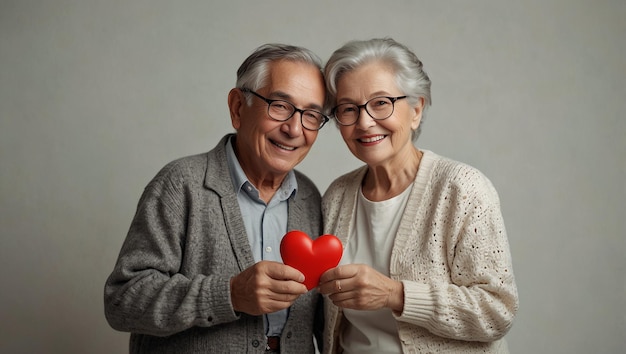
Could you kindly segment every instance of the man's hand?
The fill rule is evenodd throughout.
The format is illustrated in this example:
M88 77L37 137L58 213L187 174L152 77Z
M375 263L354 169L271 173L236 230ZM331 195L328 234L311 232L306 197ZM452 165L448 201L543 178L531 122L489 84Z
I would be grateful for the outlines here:
M268 261L260 261L232 278L230 282L232 304L235 311L246 313L252 315L258 315L275 312L289 307L301 295L307 292L306 286L302 283L305 279L304 275L299 271L294 268L278 262Z

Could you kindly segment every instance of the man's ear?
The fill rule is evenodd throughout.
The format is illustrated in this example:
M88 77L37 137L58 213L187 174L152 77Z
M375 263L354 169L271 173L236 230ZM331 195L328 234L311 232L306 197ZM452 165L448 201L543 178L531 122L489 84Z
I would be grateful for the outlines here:
M239 88L234 88L229 91L228 97L228 103L229 111L231 119L231 123L234 129L237 130L239 129L241 122L241 111L244 105L246 105L244 94Z

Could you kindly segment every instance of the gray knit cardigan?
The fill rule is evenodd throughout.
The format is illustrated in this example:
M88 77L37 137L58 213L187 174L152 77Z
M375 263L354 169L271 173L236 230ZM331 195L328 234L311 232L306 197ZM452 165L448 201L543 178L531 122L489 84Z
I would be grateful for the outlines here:
M182 158L166 165L146 187L138 204L137 210L115 266L106 283L104 291L105 315L110 325L117 330L131 332L129 353L263 353L265 348L263 317L234 312L230 299L230 278L255 263L227 166L225 147L229 134L209 153ZM313 334L315 328L322 329L320 312L321 300L315 289L302 296L292 306L280 340L283 353L314 353ZM300 229L315 238L321 234L320 193L313 183L304 175L296 171L298 190L288 203L288 230Z

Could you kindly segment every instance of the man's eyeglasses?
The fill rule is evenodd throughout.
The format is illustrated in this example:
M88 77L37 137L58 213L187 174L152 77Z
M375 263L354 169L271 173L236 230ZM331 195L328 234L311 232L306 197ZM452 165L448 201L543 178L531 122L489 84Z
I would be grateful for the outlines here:
M393 114L395 103L398 100L406 98L407 96L390 97L380 96L371 99L364 104L358 105L350 103L340 104L333 108L332 114L340 125L349 126L355 124L358 120L362 107L374 120L383 120L388 118Z
M321 129L329 119L326 115L316 110L308 109L299 109L289 102L284 100L277 100L269 99L247 88L242 88L240 91L250 93L263 100L268 104L268 114L271 119L283 122L289 120L296 112L300 112L302 127L308 130L316 131Z

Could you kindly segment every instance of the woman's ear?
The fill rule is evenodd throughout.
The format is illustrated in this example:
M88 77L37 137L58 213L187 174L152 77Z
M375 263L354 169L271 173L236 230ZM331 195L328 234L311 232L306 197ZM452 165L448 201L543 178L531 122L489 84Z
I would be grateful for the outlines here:
M229 91L228 97L228 103L229 111L231 119L231 123L234 129L237 130L239 129L241 122L241 116L242 112L241 111L244 105L246 104L244 95L242 91L238 88L234 88Z
M412 119L411 126L412 130L417 130L420 124L423 115L424 103L425 101L423 97L419 97L419 100L417 104L413 107L414 111L414 115Z

